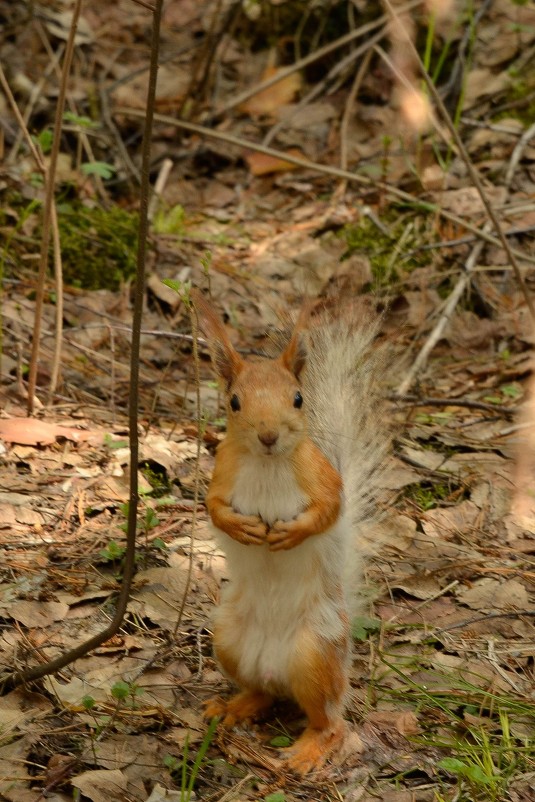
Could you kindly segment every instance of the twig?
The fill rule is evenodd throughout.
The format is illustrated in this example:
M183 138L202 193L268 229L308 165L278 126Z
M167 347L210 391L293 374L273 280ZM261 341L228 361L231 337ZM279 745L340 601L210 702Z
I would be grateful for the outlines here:
M513 407L505 407L502 405L496 405L464 399L447 398L441 399L437 398L421 397L407 394L403 395L397 394L391 394L386 397L390 400L413 406L454 406L480 410L488 412L500 414L510 418L516 414L517 409Z
M28 102L24 110L23 119L26 128L29 121L35 104L42 93L45 84L49 76L55 69L60 60L64 50L64 46L62 43L49 62L41 78L32 88ZM24 138L24 127L20 126L10 151L6 159L6 164L9 165L14 162L23 138Z
M42 224L43 228L39 267L37 279L34 326L29 366L28 387L28 415L33 413L40 345L40 338L44 299L45 281L48 262L48 256L52 215L52 207L54 203L55 180L60 144L63 113L67 89L67 81L74 51L76 33L81 9L82 0L76 0L72 14L72 19L63 62L61 79L55 117L52 146L45 190L45 199Z
M52 368L51 388L50 393L52 394L59 370L60 353L62 337L63 299L62 270L60 242L56 208L53 196L50 211L50 222L53 234L53 244L56 287L58 306L56 310L56 344ZM24 119L19 109L0 63L0 83L5 93L35 162L44 179L45 185L48 186L50 181L50 174L39 151L31 137ZM41 402L32 394L31 406L43 407ZM44 276L43 278L43 298L44 296ZM58 310L62 311L60 315ZM30 399L28 395L28 403Z
M149 206L148 217L150 222L152 221L162 194L173 166L173 161L167 157L162 164L154 186L153 192Z
M516 145L511 156L507 171L505 177L505 185L508 190L511 184L517 167L524 151L531 139L535 137L535 121L522 135Z
M103 122L111 132L114 138L119 151L126 167L134 177L139 184L141 179L139 170L132 160L123 140L110 112L108 91L101 86L99 90L100 100L100 108Z
M348 170L348 152L347 143L348 139L347 135L348 131L349 123L357 96L365 74L368 68L371 58L371 48L365 54L356 72L354 80L349 94L345 103L345 107L340 126L340 167L344 170ZM343 188L342 192L345 192L347 181L342 184Z
M423 210L437 214L472 232L477 238L494 245L500 245L500 240L468 221L442 208L437 204L419 200L409 193L385 182L374 180L368 177L332 166L318 163L224 132L201 125L166 115L154 114L154 121L187 130L210 139L215 139L235 146L243 150L253 150L296 165L308 170L357 183L374 190L381 189L393 197L402 200ZM145 115L143 111L126 107L115 108L115 114L144 119ZM528 262L535 263L535 257L515 250L518 255Z
M444 306L443 311L434 328L410 367L407 374L399 386L397 391L398 395L405 395L409 389L414 379L427 361L429 355L441 337L470 279L478 258L484 248L484 242L480 240L476 243L464 265L464 269ZM485 225L486 230L491 229L488 221Z
M144 132L142 155L142 175L137 267L133 315L130 376L129 411L130 461L130 498L127 535L127 544L120 590L114 615L110 623L103 631L45 664L34 666L28 669L14 672L4 677L1 686L2 694L20 685L53 673L83 656L109 639L119 630L125 615L135 568L135 544L137 521L138 486L137 482L138 462L138 417L137 413L139 373L140 332L143 307L145 280L145 259L148 224L147 216L150 184L150 156L159 48L159 35L163 0L155 0L155 10L153 19L149 81L147 100L147 120ZM73 18L71 33L75 26Z
M501 613L493 613L479 616L438 629L434 631L435 635L448 632L454 629L460 628L484 621L502 618L512 618L535 617L535 610L520 611L520 610L515 612Z
M201 381L200 376L200 362L198 348L198 313L190 297L188 301L192 333L192 346L194 369L194 375L196 395L196 413L198 430L197 435L197 445L194 476L194 495L191 525L190 548L188 568L184 590L178 615L173 634L175 639L182 619L193 573L193 560L200 488L200 460L202 437L201 431L202 421L202 412L200 390Z
M51 46L43 24L39 22L37 29L44 47L55 67L58 72L60 83L63 79L62 72L57 67L57 59ZM80 145L84 150L87 156L89 162L95 162L94 152L87 133L83 128L76 126L75 129ZM101 198L104 202L108 202L108 195L102 179L98 174L93 174L92 179ZM66 100L72 113L77 114L78 112L75 105L70 97L66 96ZM80 157L78 153L77 164L77 168L79 168ZM62 121L62 129L63 127L63 119Z
M492 222L495 231L512 265L517 281L526 301L532 319L535 323L535 307L522 275L514 254L503 232L501 225L484 189L480 176L473 164L462 140L433 82L425 69L417 50L411 38L407 33L398 12L393 8L390 0L384 0L394 19L404 33L408 46L417 62L420 68L423 78L449 132L455 143L461 157L466 166L471 179L478 193L489 218Z
M473 243L477 239L474 235L450 240L446 240L433 243L427 243L416 248L411 251L404 253L403 258L406 259L416 254L426 250L430 250L451 247ZM504 232L508 237L531 233L535 230L535 225L510 229ZM497 266L495 269L503 270L505 266Z
M53 241L55 289L56 293L55 306L55 337L48 400L48 404L51 405L53 400L53 396L57 387L61 360L61 355L63 336L63 312L64 308L63 277L60 238L56 207L54 202L51 208L51 218Z

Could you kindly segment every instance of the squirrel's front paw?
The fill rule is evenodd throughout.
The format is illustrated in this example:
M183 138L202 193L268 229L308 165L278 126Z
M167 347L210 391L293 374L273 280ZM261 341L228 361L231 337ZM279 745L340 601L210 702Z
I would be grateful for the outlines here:
M266 542L267 525L257 516L239 516L239 525L233 528L231 536L240 543L247 545L259 545Z
M300 544L308 536L305 530L295 521L277 521L268 532L266 540L269 545L270 551L284 550L288 550L293 548Z

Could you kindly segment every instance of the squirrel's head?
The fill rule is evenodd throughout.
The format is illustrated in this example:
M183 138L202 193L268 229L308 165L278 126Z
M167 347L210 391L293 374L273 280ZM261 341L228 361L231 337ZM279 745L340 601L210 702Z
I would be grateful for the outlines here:
M260 456L289 455L306 436L306 418L304 408L306 401L301 393L299 377L305 363L306 356L301 335L305 312L301 315L283 352L276 359L243 359L233 347L223 324L211 306L198 291L192 291L194 304L199 314L201 325L207 337L213 364L224 388L227 405L227 430L235 445L252 454Z

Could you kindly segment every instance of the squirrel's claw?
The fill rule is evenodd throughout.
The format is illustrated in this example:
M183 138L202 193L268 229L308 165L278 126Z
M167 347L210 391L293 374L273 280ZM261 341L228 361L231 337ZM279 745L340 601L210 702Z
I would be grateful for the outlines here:
M265 523L257 516L240 516L240 525L233 530L232 537L241 543L247 545L260 545L265 543L267 528Z
M307 536L303 529L294 522L277 521L269 531L266 539L269 545L271 551L286 550L292 549L301 543Z

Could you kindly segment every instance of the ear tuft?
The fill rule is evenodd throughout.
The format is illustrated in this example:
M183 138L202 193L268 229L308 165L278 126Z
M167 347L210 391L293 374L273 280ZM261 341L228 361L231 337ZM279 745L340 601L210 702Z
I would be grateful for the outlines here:
M298 378L306 362L307 354L307 350L305 344L303 331L310 316L312 307L310 303L305 303L301 309L288 344L280 356L280 360L285 367Z
M192 289L190 293L192 300L199 317L200 326L208 341L208 345L213 365L219 377L224 380L228 389L243 367L243 361L233 346L222 321L212 306L197 289Z

